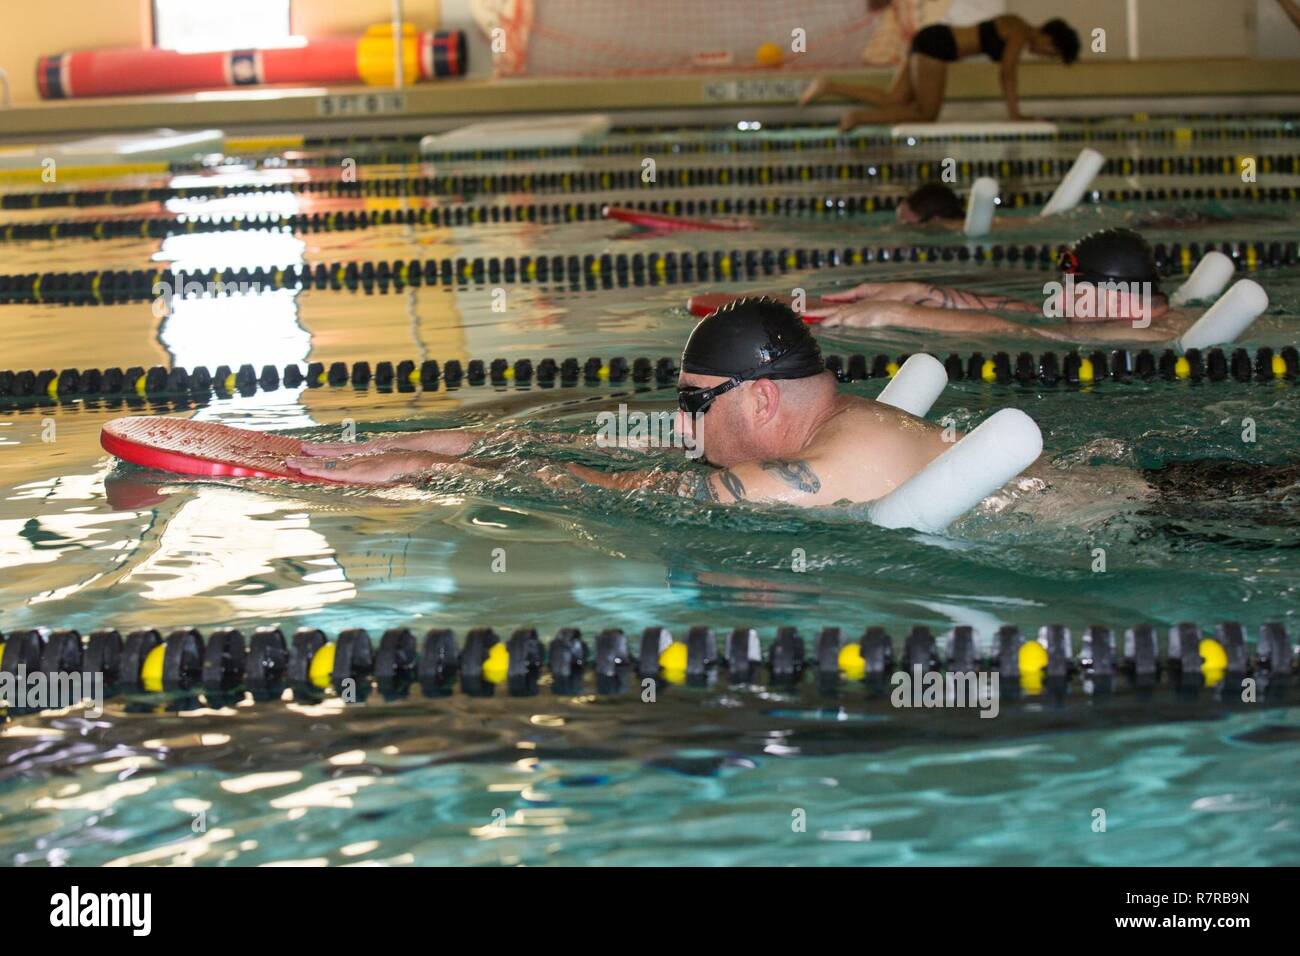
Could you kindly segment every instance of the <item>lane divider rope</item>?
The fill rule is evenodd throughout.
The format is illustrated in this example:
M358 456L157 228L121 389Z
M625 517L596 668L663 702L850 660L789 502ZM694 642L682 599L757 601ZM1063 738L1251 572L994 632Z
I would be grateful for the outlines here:
M734 126L699 129L700 137L681 139L680 129L624 127L618 132L647 139L547 147L484 148L422 152L417 148L423 133L365 137L305 137L299 147L306 150L339 149L326 158L359 158L358 150L373 150L377 162L432 161L536 160L616 155L648 155L665 149L664 140L648 138L659 132L674 136L671 146L676 153L770 153L852 149L867 146L898 145L906 139L886 132L863 129L848 133L828 133L805 138L781 139L770 136L735 136ZM1161 116L1168 126L1148 126L1144 120L1118 126L1113 117L1072 119L1052 133L1028 133L1002 128L985 131L936 132L926 136L924 143L977 142L1201 142L1283 140L1300 137L1300 129L1290 116L1251 116L1245 125L1240 115ZM782 131L809 132L808 124L767 124L763 125L769 134ZM320 156L296 158L270 152L280 163L310 163ZM231 152L256 153L236 142ZM200 168L197 164L177 164L178 170ZM1217 121L1226 125L1206 125Z
M161 239L184 234L248 230L286 230L297 233L349 231L391 225L461 227L518 223L560 224L601 220L605 202L592 202L481 204L457 203L403 210L345 210L277 216L257 215L210 218L202 215L121 217L12 223L0 226L0 241L139 238ZM675 216L753 216L838 218L889 212L896 208L902 196L810 196L802 195L696 199L682 198L630 201L626 207ZM1084 203L1095 205L1178 201L1237 200L1265 203L1300 201L1300 186L1259 188L1200 186L1102 190L1090 192ZM1006 192L1000 196L1003 209L1039 208L1049 199L1050 190Z
M944 244L819 248L810 247L587 254L393 260L209 270L98 270L0 275L0 303L91 305L150 300L167 290L176 298L210 294L216 286L220 291L325 290L388 294L422 286L462 287L500 283L567 283L572 291L748 280L796 271L858 266L876 263L982 263L1054 267L1066 246L1060 244ZM1155 244L1154 256L1163 273L1189 272L1204 253L1217 248L1245 270L1295 264L1300 257L1298 240L1238 241Z
M937 178L946 171L939 160L873 162L855 159L803 164L681 167L660 163L654 183L644 182L641 164L606 169L450 174L439 176L397 176L344 182L339 179L181 187L159 186L128 189L88 190L53 189L8 193L0 197L0 208L14 209L131 204L186 199L215 198L284 192L331 197L400 196L474 196L502 193L565 193L623 190L643 191L666 188L743 187L834 182L864 183L919 182ZM1240 176L1240 157L1222 155L1145 158L1117 157L1107 159L1100 175L1124 177L1142 174L1173 176ZM1073 166L1074 156L1035 159L968 160L957 163L958 180L969 183L982 176L992 176L1003 182L1032 175L1056 182ZM1256 175L1300 174L1300 154L1255 155Z
M1015 625L1002 625L983 649L972 627L959 626L938 640L926 626L915 626L900 644L882 627L869 627L854 641L836 626L821 630L810 648L796 627L780 627L765 651L758 631L744 626L721 632L706 626L691 626L681 641L660 625L645 628L635 647L621 628L602 629L591 646L578 628L560 628L545 645L535 628L518 628L504 641L491 627L472 628L461 643L448 628L431 628L421 641L405 626L386 630L376 646L365 629L344 629L333 642L319 629L301 628L288 638L278 627L258 627L247 640L238 629L216 629L206 639L198 629L120 631L102 627L83 637L77 630L19 630L4 636L0 669L9 676L103 674L106 695L170 694L173 709L195 709L202 694L207 706L229 705L251 694L255 700L278 700L287 688L300 700L318 700L332 692L359 703L375 688L387 697L403 698L414 684L428 697L446 697L456 688L471 696L534 696L547 684L554 694L625 694L652 680L659 686L759 685L793 691L808 676L815 676L818 693L837 697L856 683L863 698L888 697L894 673L998 674L1000 698L1047 697L1062 702L1071 690L1096 702L1116 692L1151 693L1162 684L1184 701L1240 703L1240 681L1253 677L1261 701L1284 703L1296 676L1297 653L1282 623L1263 623L1252 646L1239 622L1223 622L1208 632L1190 621L1171 628L1162 642L1157 628L1143 623L1126 629L1119 639L1107 626L1088 626L1076 647L1070 627L1047 624L1028 641ZM10 699L10 715L37 712Z
M669 357L612 358L607 362L594 356L581 363L577 358L531 360L403 361L309 363L305 370L295 362L284 366L264 365L259 373L253 365L182 368L132 366L128 368L0 371L0 399L71 400L90 397L244 396L286 388L344 387L409 392L489 385L495 387L609 385L667 386L677 381L677 362ZM1089 386L1107 381L1262 382L1300 379L1300 352L1292 345L1276 350L1269 348L1200 351L1104 350L1031 353L950 353L944 361L949 380L1004 385ZM827 366L843 382L891 378L909 356L878 354L827 355Z

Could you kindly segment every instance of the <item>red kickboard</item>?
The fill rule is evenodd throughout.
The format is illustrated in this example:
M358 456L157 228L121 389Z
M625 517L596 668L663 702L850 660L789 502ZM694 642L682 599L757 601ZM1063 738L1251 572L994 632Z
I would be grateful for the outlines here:
M695 219L651 212L644 210L612 206L607 206L602 210L604 217L658 231L742 231L753 228L751 224L738 222L724 222Z
M284 459L301 455L302 441L291 437L233 427L218 423L156 416L140 416L115 419L104 425L101 431L101 445L107 452L127 462L178 474L211 477L241 477L289 479L305 482L327 480L303 475L290 469Z
M701 318L708 316L718 309L738 299L760 295L777 301L791 307L794 299L790 296L756 293L745 294L719 293L705 293L692 296L688 299L688 309L692 315ZM819 297L808 297L805 302L805 307L811 311L834 305L834 303L826 303ZM811 319L805 316L804 321L808 324L818 324L821 319Z

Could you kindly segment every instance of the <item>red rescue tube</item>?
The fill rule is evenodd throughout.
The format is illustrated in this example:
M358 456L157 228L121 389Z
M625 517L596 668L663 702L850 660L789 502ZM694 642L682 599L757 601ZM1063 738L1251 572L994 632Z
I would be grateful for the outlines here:
M300 474L285 464L285 458L301 455L302 441L286 436L232 427L218 423L154 416L139 416L114 419L101 428L101 445L109 454L133 464L178 474L207 477L238 477L288 479L303 482L323 482L328 480Z
M368 37L316 39L297 47L190 53L153 48L132 48L80 51L40 57L37 68L37 84L43 99L142 94L269 84L305 83L322 84L357 84L368 80L362 75L360 49L362 42L374 42ZM464 34L458 30L418 33L417 52L419 80L463 75L466 63Z
M651 212L644 210L613 206L605 206L602 211L604 217L658 231L742 231L754 228L752 224L737 220L700 220Z
M688 309L693 315L702 319L726 305L743 298L762 295L793 308L793 298L789 296L760 293L739 294L715 292L695 295L688 299ZM835 303L826 303L819 297L809 297L805 304L807 309L816 310L830 306ZM806 324L817 324L822 320L815 318L810 318L805 315L803 319Z

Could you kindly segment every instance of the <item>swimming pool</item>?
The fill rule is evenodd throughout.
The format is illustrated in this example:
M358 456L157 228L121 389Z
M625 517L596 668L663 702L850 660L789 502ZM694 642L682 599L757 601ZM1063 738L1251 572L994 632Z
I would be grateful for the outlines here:
M1230 620L1299 628L1296 488L1286 483L1228 500L1212 496L1165 503L1135 500L1133 471L1185 459L1233 459L1278 466L1300 460L1300 416L1291 381L1167 381L1159 376L1085 384L953 382L930 415L966 429L1000 406L1022 407L1040 424L1060 492L966 517L944 538L873 528L853 514L713 509L653 495L549 491L534 479L536 446L509 448L510 466L489 480L453 476L399 493L188 481L113 463L97 444L103 422L126 413L171 413L333 440L350 421L361 433L467 425L588 433L601 410L669 408L673 393L655 381L566 385L287 386L188 399L7 397L0 425L1 629L214 628L426 629L582 631L755 627L769 644L777 628L884 627L898 640L919 624L938 634L969 624L987 643L1002 624L1125 627ZM108 203L2 209L0 223L130 221L136 235L3 241L7 277L164 269L284 272L307 265L451 260L454 281L380 288L286 288L177 301L160 317L145 298L73 306L20 300L4 305L6 368L38 370L401 362L677 356L691 323L685 298L708 289L821 290L870 277L923 278L1034 297L1048 277L1036 254L1100 226L1137 222L1164 249L1232 245L1269 291L1272 307L1240 344L1250 348L1296 346L1300 291L1294 251L1297 176L1281 157L1247 187L1234 172L1240 154L1286 157L1294 133L1284 120L1080 124L1059 140L829 143L823 130L625 131L581 155L446 157L417 170L392 165L409 143L309 144L261 163L106 183ZM75 711L13 718L1 738L0 849L10 863L381 861L425 863L1295 863L1295 710L1148 706L1103 713L1030 701L996 719L881 710L855 696L716 687L675 692L648 708L637 696L427 697L168 708L137 697L90 719ZM895 226L886 206L945 159L993 164L1005 195L1047 193L1084 141L1133 164L1099 178L1096 188L1167 197L1086 205L1053 223L1012 224L987 239L1003 253L961 262L958 236ZM732 205L759 225L750 233L649 235L588 215L588 206L649 200ZM822 346L839 355L1042 353L1041 339L827 329ZM427 175L443 195L341 194L272 185L330 178L354 154L362 183ZM140 218L314 215L293 229L159 227L141 238ZM491 261L562 257L565 282L494 280ZM602 256L709 260L707 280L678 267L610 274ZM218 182L232 187L222 196L165 195L141 204L128 188L190 189ZM712 254L753 251L757 265L721 278ZM417 221L421 211L481 210L461 225ZM664 182L632 189L646 155L658 156ZM790 251L885 249L870 262ZM872 377L843 387L874 396L884 381ZM1107 808L1109 832L1091 831L1094 808ZM377 223L353 229L347 214L372 213ZM806 832L791 830L792 809L807 811ZM382 224L412 209L416 224Z

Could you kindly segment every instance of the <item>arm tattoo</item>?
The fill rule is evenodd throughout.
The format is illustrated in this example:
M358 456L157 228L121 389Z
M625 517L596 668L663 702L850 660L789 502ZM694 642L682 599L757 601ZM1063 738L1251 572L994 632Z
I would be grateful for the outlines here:
M814 494L821 490L821 483L807 461L786 461L776 460L761 462L761 467L766 471L778 477L791 487L803 493Z
M709 476L699 472L689 472L682 476L677 486L676 495L702 501L717 502L718 498L709 481Z
M983 295L969 291L945 288L931 285L923 292L911 297L908 301L916 305L947 309L976 309L988 311L1021 310L1025 309L1025 304L1011 297L998 295Z
M724 470L719 477L722 484L727 491L738 501L744 499L745 495L745 488L743 483L738 476L729 470Z

